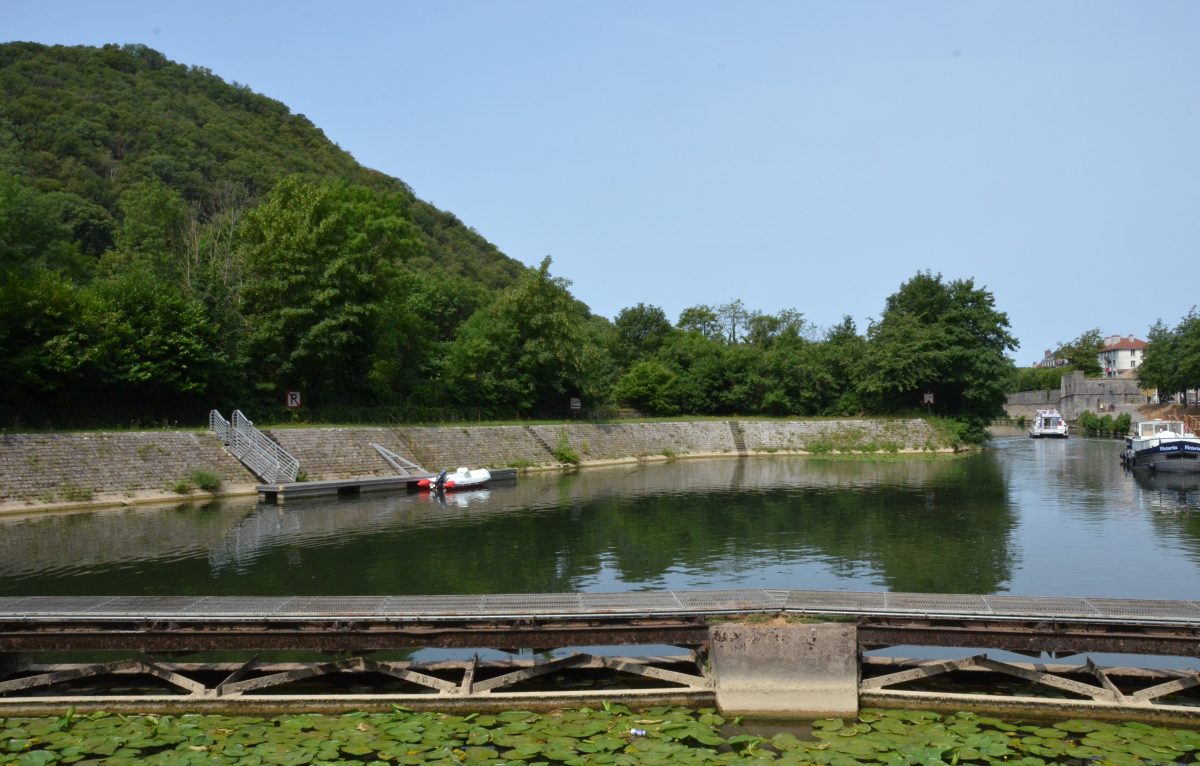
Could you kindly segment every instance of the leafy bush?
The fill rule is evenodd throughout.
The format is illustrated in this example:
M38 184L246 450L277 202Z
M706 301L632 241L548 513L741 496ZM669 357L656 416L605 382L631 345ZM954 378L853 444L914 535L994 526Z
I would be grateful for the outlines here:
M1085 410L1078 418L1078 425L1080 429L1087 433L1098 433L1100 429L1100 418L1089 410Z
M168 488L177 494L184 495L190 494L193 491L194 487L190 479L185 478L177 481Z
M197 469L191 473L190 478L193 484L200 489L209 492L215 492L221 487L222 479L218 474L210 470L204 469Z
M565 430L559 430L555 446L551 452L559 462L573 464L578 464L581 460L580 456L570 445L568 435Z
M1101 434L1111 434L1114 430L1114 422L1113 418L1110 414L1106 414L1099 418L1098 429Z
M1127 411L1117 416L1114 420L1113 427L1113 431L1115 435L1124 435L1129 432L1131 424L1131 416Z

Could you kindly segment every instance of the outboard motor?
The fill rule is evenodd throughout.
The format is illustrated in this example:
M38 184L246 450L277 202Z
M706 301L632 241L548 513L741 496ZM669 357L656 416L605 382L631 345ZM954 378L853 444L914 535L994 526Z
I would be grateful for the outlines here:
M432 489L436 492L440 494L444 492L444 487L448 473L448 470L442 470L435 479L433 483Z

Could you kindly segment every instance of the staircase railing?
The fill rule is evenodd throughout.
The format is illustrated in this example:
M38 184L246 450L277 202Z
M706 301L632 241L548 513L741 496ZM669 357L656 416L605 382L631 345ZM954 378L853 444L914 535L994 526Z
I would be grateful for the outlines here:
M230 423L215 409L210 411L209 420L209 427L212 432L216 434L223 444L228 445L230 441L229 435L230 427Z
M425 474L430 472L422 467L390 450L377 443L371 443L371 445L383 458L386 462L403 475Z
M233 411L231 423L227 421L214 409L210 414L210 428L227 446L232 454L265 482L295 481L299 472L299 460L256 428L251 420L238 410Z

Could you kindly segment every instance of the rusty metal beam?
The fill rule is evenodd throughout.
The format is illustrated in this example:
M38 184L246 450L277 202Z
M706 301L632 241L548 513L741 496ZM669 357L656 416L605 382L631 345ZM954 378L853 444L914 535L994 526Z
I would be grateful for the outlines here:
M11 624L0 629L0 652L73 651L138 651L150 653L236 650L365 651L434 647L443 648L552 648L587 645L654 644L691 647L707 641L707 625L696 621L617 621L591 624L476 624L460 626L404 626L385 624L347 626L325 623L286 625L252 625L216 622L205 625L174 625L116 626L82 623L26 624L15 630Z
M542 663L507 673L488 679L474 682L472 693L487 693L550 673L587 664L593 660L592 655L581 653L575 653L566 657Z
M1195 657L1200 656L1200 628L1184 626L1161 626L1139 627L1108 623L1057 623L1001 621L965 621L881 618L862 618L858 624L859 641L864 647L871 648L906 645L1004 649L1012 651L1043 652L1080 652L1089 651Z

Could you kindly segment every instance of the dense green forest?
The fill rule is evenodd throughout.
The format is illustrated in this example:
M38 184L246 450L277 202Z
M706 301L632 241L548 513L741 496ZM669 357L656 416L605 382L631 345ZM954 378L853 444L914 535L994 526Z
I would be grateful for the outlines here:
M14 43L0 46L0 414L9 427L201 421L208 409L238 407L266 422L284 416L283 391L301 390L306 407L296 416L317 420L397 420L565 416L571 398L582 398L587 414L602 415L625 405L651 415L816 415L905 412L923 408L956 418L970 436L999 413L1013 374L1007 317L974 281L918 272L884 300L881 315L861 334L850 319L820 330L792 308L768 315L740 302L687 308L674 322L657 306L633 305L611 320L593 315L550 270L550 258L530 269L509 258L453 216L419 200L403 182L359 166L306 119L281 104L198 68L175 64L146 46L67 47Z

